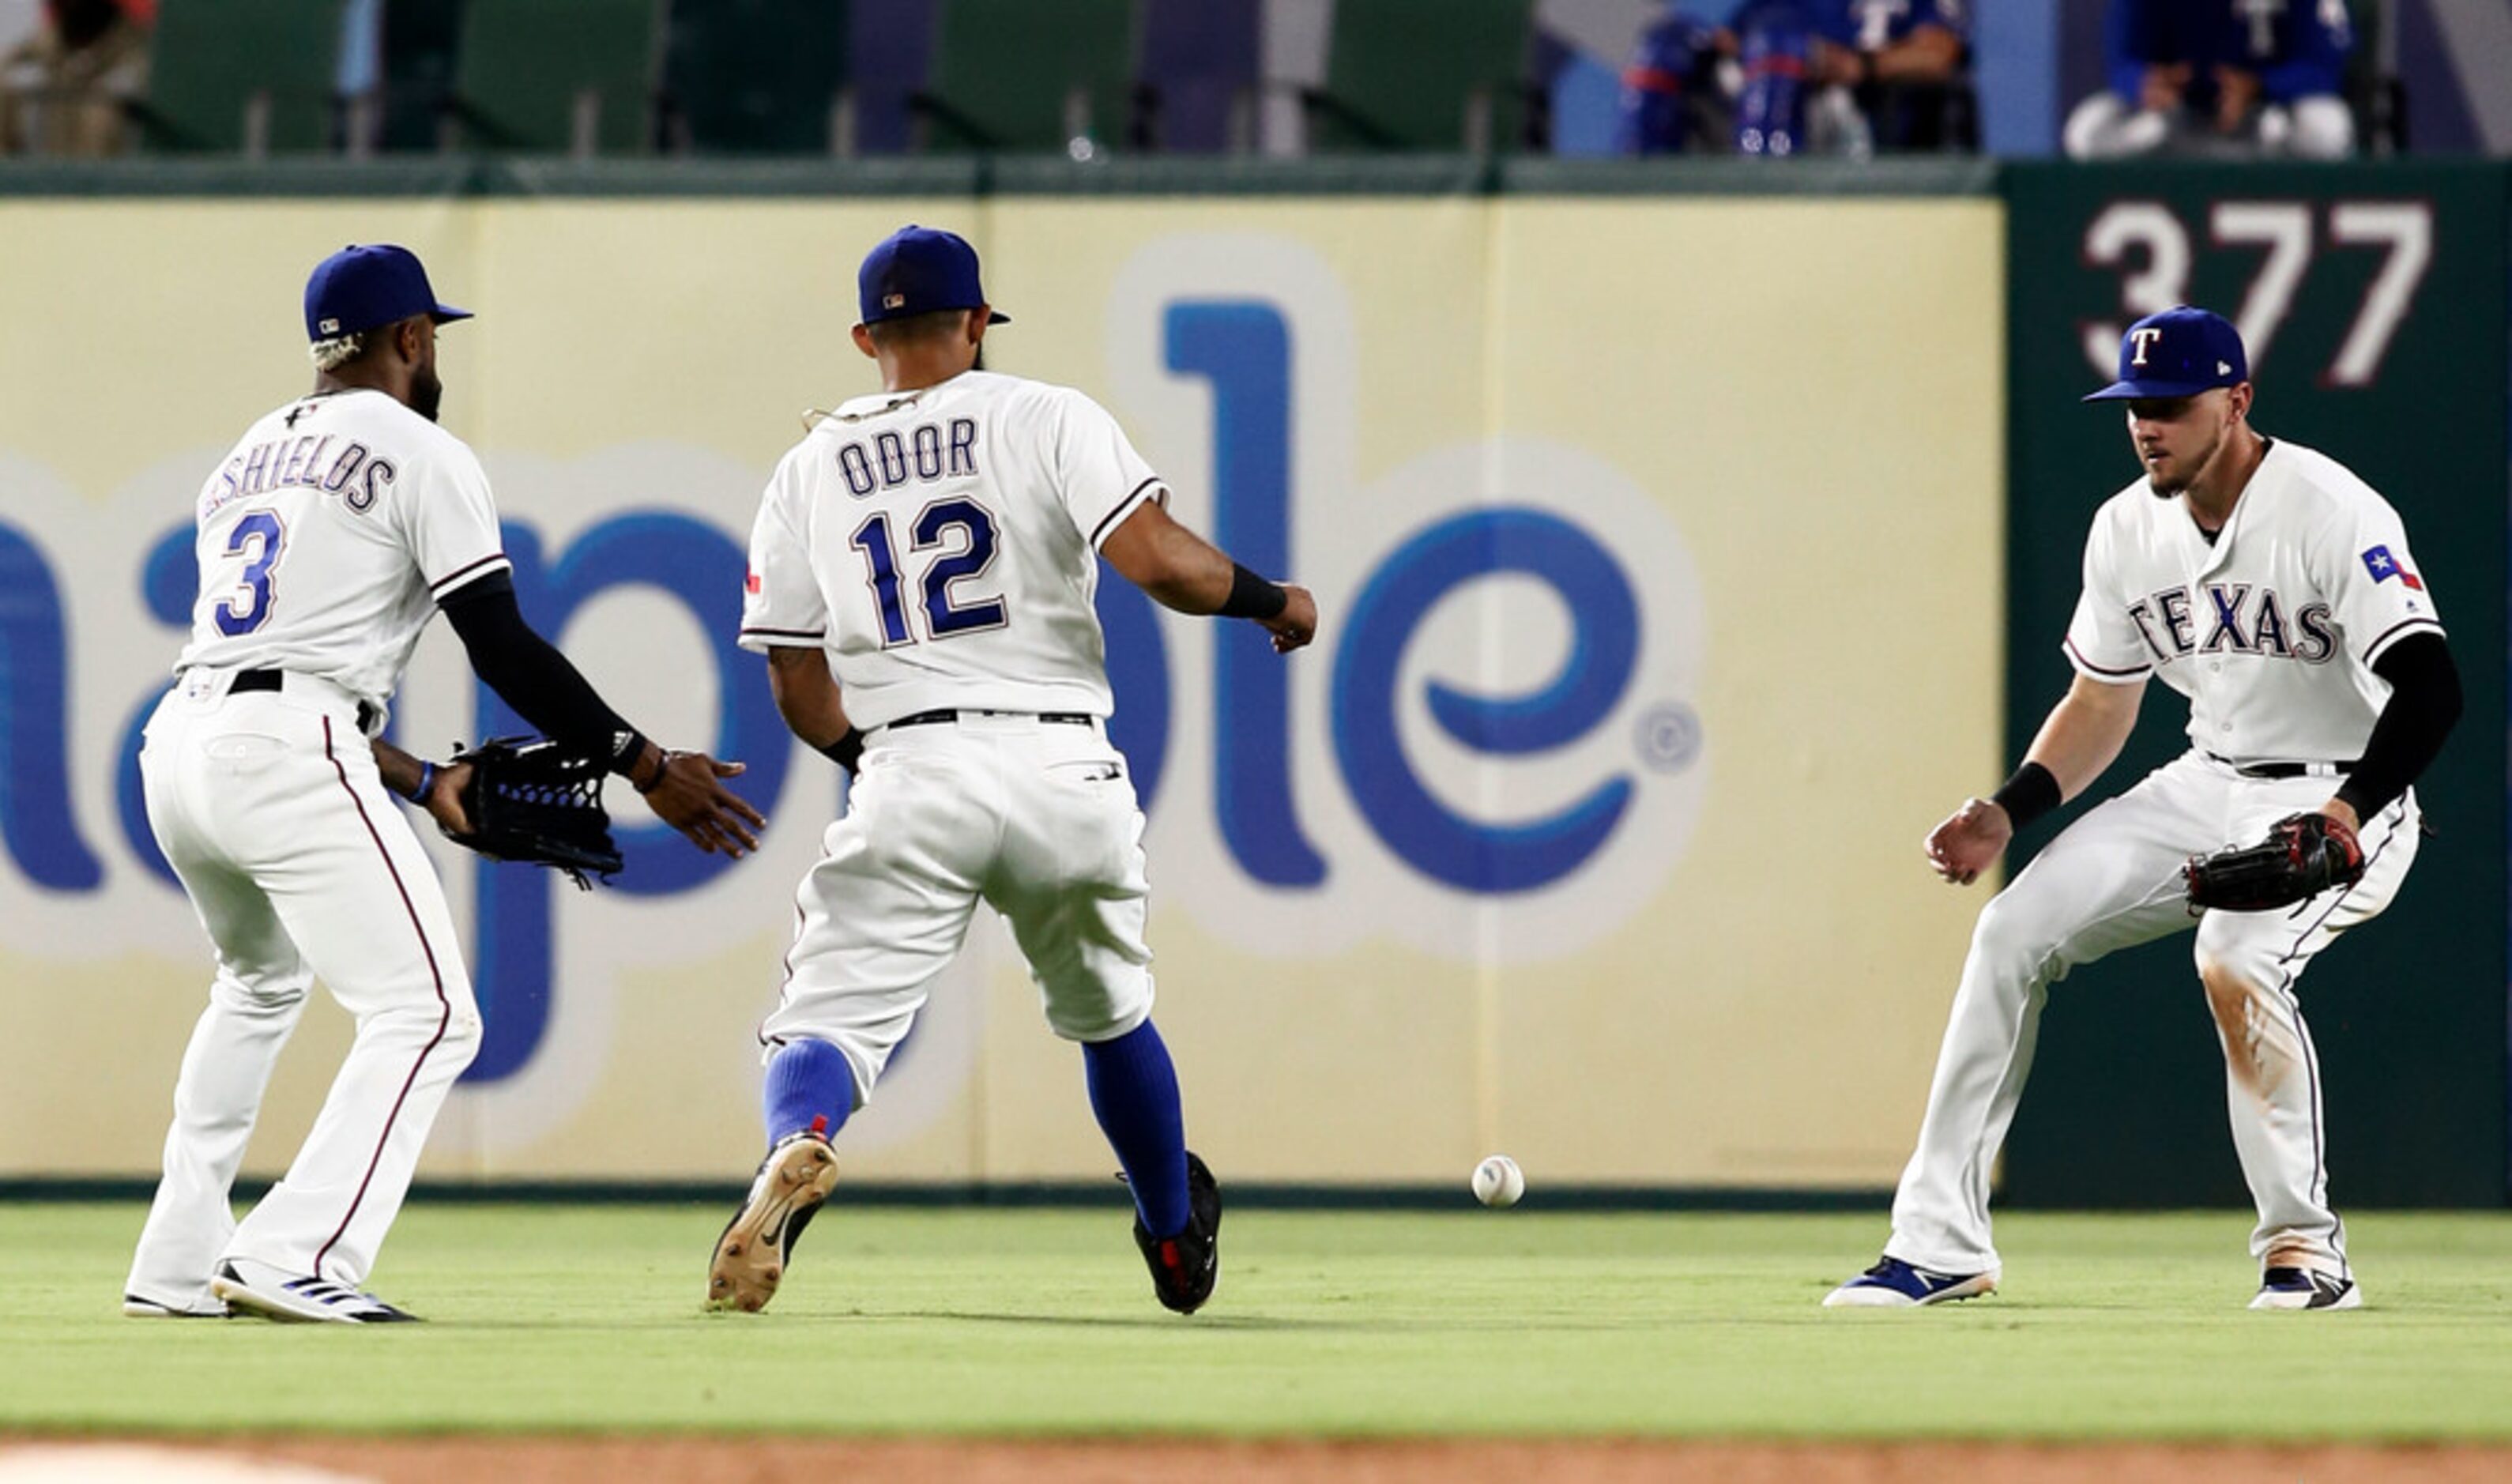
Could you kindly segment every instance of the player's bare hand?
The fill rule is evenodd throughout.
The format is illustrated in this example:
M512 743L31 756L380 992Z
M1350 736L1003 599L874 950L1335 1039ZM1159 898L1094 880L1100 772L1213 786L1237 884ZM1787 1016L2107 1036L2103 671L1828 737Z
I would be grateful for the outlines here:
M1288 599L1283 609L1272 619L1259 621L1273 636L1273 644L1277 653L1286 653L1306 645L1314 640L1317 622L1317 613L1314 596L1306 588L1293 584L1282 584Z
M459 762L438 768L421 805L447 835L457 838L471 834L472 827L461 799L475 770L470 763Z
M703 851L737 857L759 848L755 831L765 827L765 820L753 806L724 786L723 780L737 777L747 769L741 762L721 761L701 753L673 751L664 753L659 776L642 794L651 811Z
M1997 861L2014 834L2011 818L2000 804L1974 797L1929 834L1923 848L1932 867L1946 882L1968 885Z

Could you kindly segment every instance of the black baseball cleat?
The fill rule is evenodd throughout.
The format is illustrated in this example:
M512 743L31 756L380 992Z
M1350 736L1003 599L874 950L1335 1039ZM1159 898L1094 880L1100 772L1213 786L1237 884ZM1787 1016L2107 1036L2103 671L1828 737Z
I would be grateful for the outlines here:
M775 1295L795 1242L838 1183L838 1167L826 1132L826 1119L815 1119L812 1129L792 1133L772 1147L759 1168L753 1187L718 1239L710 1268L706 1308L759 1311Z
M1133 1235L1148 1264L1158 1299L1165 1308L1182 1314L1196 1311L1212 1296L1218 1270L1218 1230L1222 1215L1222 1202L1216 1180L1203 1161L1190 1151L1186 1155L1191 1216L1184 1230L1170 1238L1153 1238L1137 1214Z

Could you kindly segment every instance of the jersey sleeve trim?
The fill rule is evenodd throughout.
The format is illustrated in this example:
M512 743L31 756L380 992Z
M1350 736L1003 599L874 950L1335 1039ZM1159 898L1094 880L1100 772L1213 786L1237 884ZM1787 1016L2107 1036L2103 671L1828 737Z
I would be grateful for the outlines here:
M2103 683L2118 683L2149 675L2153 667L2147 664L2126 669L2117 669L2097 665L2085 657L2075 646L2072 636L2062 640L2062 648L2075 668L2089 677Z
M429 583L430 594L440 602L451 591L495 571L509 569L511 565L503 552L497 552L461 566L443 577Z
M1147 492L1162 488L1165 482L1156 475L1143 481L1101 521L1091 533L1089 543L1094 551L1098 550L1114 529L1141 504Z
M815 643L825 641L826 631L806 631L762 626L744 626L738 631L741 637L788 638L811 641Z
M2443 632L2443 626L2438 619L2429 616L2419 615L2399 622L2375 638L2364 650L2363 661L2367 667L2373 666L2383 653L2400 640L2415 632L2429 630L2438 634Z

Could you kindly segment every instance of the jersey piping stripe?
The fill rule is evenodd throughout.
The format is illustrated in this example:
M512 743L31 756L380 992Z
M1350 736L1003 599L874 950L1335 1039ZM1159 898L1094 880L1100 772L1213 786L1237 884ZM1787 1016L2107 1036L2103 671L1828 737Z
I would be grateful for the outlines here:
M2127 669L2115 669L2095 664L2085 657L2074 645L2071 636L2062 640L2062 647L2078 667L2098 675L2126 678L2148 675L2153 667L2149 664Z
M2411 631L2427 627L2440 633L2442 626L2437 619L2425 616L2417 616L2401 621L2379 635L2365 650L2365 662L2368 668L2384 649Z
M1093 550L1098 549L1117 525L1136 508L1148 490L1165 487L1161 478L1155 476L1144 481L1099 523L1091 534L1089 543Z
M334 750L331 718L323 718L326 754L391 877L429 967L441 1016L436 1031L418 1054L387 1116L358 1189L338 1227L320 1248L313 1263L317 1272L359 1210L403 1107L428 1058L445 1038L451 1023L451 1006L445 991L443 975L430 941L402 878Z
M745 626L738 631L742 637L756 636L778 637L820 641L826 638L825 631L805 631L755 626Z
M446 575L429 583L430 593L441 594L444 589L495 565L508 562L506 554L498 552L466 565Z

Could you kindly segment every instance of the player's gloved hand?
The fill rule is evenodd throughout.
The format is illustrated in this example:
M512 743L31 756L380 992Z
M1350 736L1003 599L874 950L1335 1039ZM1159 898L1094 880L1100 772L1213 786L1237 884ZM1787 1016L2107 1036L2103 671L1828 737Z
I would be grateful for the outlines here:
M1996 862L2014 836L2013 824L2004 807L1993 801L1973 797L1931 832L1924 843L1925 856L1941 878L1953 884L1969 884Z
M754 831L765 827L765 820L752 805L724 787L722 780L739 776L746 770L744 763L717 760L699 752L660 751L659 764L639 766L634 775L639 793L656 815L703 851L738 857L759 847Z
M1257 620L1273 635L1273 644L1277 653L1286 653L1310 644L1314 639L1317 622L1317 610L1313 594L1307 588L1294 584L1281 584L1288 598L1282 610L1271 619Z
M2366 862L2356 834L2345 821L2321 812L2293 814L2273 824L2262 842L2191 859L2184 870L2192 909L2248 912L2276 910L2296 904L2334 887L2350 885L2362 878Z

